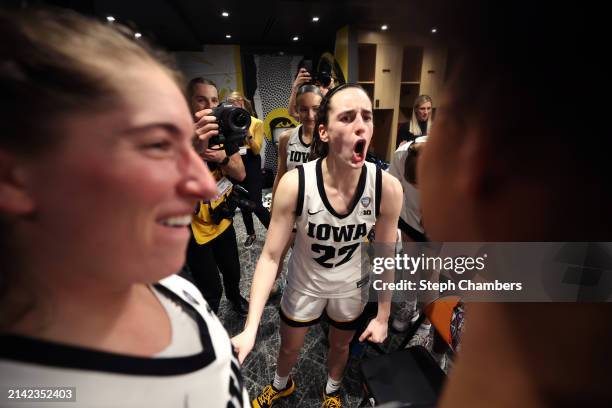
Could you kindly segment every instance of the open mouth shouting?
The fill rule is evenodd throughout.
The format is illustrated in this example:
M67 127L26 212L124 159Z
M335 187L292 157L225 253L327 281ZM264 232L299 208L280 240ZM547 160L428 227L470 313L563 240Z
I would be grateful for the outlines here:
M353 163L360 163L364 161L366 156L366 140L364 139L358 139L354 145L353 150L353 154L352 159Z

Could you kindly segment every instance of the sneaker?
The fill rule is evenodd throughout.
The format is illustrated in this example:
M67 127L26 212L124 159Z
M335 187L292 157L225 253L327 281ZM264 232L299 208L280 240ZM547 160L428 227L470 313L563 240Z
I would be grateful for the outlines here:
M244 248L251 248L256 239L256 235L254 234L252 235L248 235L244 243Z
M272 384L268 384L257 397L257 398L252 401L253 408L267 408L272 406L276 400L287 397L295 391L296 387L295 383L290 375L287 385L283 390L277 390Z
M399 332L404 332L410 327L417 323L420 316L419 310L412 309L406 307L401 309L393 320L392 325L393 329ZM423 322L422 324L425 328L429 329L432 325L428 322Z
M322 408L341 408L342 406L342 401L341 399L339 390L335 392L330 394L323 393L323 399Z

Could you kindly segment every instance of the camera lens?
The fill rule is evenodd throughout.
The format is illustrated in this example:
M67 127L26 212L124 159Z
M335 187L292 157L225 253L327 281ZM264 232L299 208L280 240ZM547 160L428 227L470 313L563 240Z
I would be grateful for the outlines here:
M234 128L239 129L246 129L250 123L250 119L249 114L245 110L239 109L232 112L230 116L229 121Z
M251 122L249 112L241 108L235 107L230 104L224 103L215 108L213 112L217 119L219 126L219 144L230 145L242 142L245 137Z
M327 88L331 83L331 79L332 79L330 75L326 73L322 73L320 76L320 84Z

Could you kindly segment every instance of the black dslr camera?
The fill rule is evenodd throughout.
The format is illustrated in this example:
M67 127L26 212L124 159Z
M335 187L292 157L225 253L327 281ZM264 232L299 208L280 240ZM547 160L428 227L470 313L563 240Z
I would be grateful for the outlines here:
M218 134L210 138L209 142L209 146L224 145L226 151L228 145L240 146L245 138L251 122L251 118L249 112L243 109L227 103L224 103L212 109L212 114L217 118L217 122L219 126Z
M317 72L313 72L313 60L302 60L301 67L305 68L311 75L311 80L306 84L315 85L321 85L327 88L331 84L332 76L329 69L325 66L320 66L328 64L319 64Z
M326 88L330 86L332 78L331 74L327 71L321 70L313 75L313 81L315 84L319 84Z
M209 213L213 222L218 225L223 219L231 219L234 217L237 206L238 207L245 210L255 211L257 204L254 202L248 199L248 191L239 185L233 185L232 190L225 200L218 206L213 209L209 208Z

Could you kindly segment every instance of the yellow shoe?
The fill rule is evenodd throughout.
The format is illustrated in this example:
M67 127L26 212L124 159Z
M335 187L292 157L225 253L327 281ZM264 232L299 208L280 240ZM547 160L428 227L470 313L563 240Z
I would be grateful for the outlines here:
M339 390L331 394L329 394L323 393L323 399L322 408L340 408L342 407L342 403Z
M292 378L293 377L289 377L287 385L284 389L280 390L275 389L272 384L267 385L262 391L258 397L252 401L253 408L266 408L271 407L276 400L286 397L290 395L296 390L296 386Z

